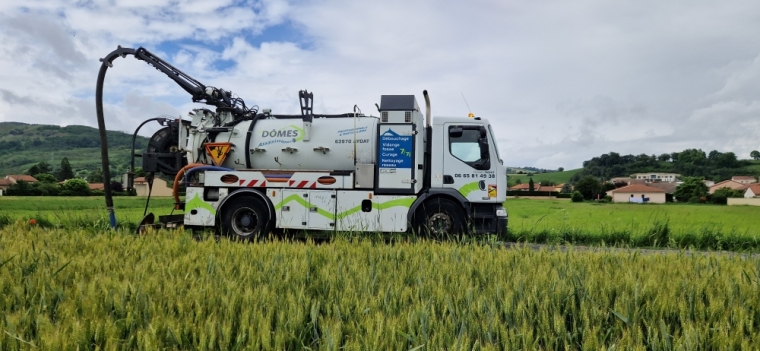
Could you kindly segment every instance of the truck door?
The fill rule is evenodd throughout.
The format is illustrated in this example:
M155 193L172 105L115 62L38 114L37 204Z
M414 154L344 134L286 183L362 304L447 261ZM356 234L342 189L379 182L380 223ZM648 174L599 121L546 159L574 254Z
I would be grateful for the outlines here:
M499 159L496 155L495 144L491 141L487 126L480 124L467 124L445 123L444 127L443 174L443 187L454 188L468 200L472 202L501 202L505 201L506 185L506 179L499 179L498 167L502 167Z

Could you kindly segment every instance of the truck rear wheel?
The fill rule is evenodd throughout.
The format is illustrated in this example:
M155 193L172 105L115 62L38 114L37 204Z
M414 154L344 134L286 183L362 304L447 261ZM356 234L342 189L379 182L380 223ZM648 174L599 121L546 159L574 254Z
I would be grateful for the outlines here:
M221 220L221 226L222 234L236 239L247 240L251 240L262 234L267 234L271 228L271 219L266 204L254 197L248 196L243 196L231 200L223 208L223 214Z
M465 216L462 208L452 201L444 198L438 198L425 201L417 212L415 222L415 226L419 234L428 234L435 237L444 237L458 235L464 231L465 225Z

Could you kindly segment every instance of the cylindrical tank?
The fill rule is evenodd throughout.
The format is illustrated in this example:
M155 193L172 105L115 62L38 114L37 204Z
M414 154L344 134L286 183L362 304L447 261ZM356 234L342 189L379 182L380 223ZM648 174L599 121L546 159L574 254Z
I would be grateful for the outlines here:
M306 170L325 170L330 171L355 170L355 163L375 163L376 153L377 117L343 117L323 118L315 117L310 124L298 118L273 118L257 120L252 131L250 141L246 146L246 140L251 121L245 121L236 125L233 133L219 133L214 140L220 142L230 141L233 145L232 150L225 159L223 166L235 169L246 168L245 152L250 154L251 169ZM354 150L356 150L356 160L354 160Z

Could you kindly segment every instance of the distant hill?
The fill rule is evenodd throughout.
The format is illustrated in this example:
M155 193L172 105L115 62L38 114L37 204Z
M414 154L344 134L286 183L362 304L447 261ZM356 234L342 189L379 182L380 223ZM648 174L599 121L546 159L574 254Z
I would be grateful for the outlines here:
M63 127L52 125L29 124L17 122L0 122L0 178L8 174L20 174L39 162L44 161L50 164L54 169L59 169L62 157L67 157L76 175L101 168L100 141L98 129L85 126L74 125ZM111 171L115 177L127 170L130 159L132 135L117 131L107 131ZM138 136L136 140L136 148L139 152L147 146L148 138ZM136 167L141 167L141 160L136 158Z
M699 177L717 182L730 179L734 176L760 176L760 160L741 159L733 152L721 152L714 150L707 152L700 149L686 149L680 152L664 153L659 156L642 154L638 155L624 155L614 152L607 153L583 162L584 168L570 180L575 181L587 176L591 176L601 179L609 179L615 177L627 177L635 173L661 172L668 173L677 173L684 177Z
M545 169L533 167L513 167L507 166L507 173L510 174L522 174L518 172L527 173L541 173L556 172L556 170L552 169Z
M574 175L582 170L581 168L578 169L568 170L560 172L534 173L531 177L527 174L508 174L507 177L509 182L511 183L519 179L523 183L528 183L530 178L532 178L536 184L541 181L550 181L556 183L556 184L568 182Z

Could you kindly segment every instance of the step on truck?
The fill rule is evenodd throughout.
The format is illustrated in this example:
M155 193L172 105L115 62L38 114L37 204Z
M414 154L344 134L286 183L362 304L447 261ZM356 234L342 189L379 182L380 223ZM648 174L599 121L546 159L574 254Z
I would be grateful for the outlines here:
M426 107L423 114L414 95L381 95L376 116L366 115L355 105L352 112L340 114L318 114L313 111L313 94L304 90L299 92L301 113L296 115L280 114L275 111L250 107L232 92L204 85L143 48L119 48L103 59L96 95L99 121L102 130L102 79L115 58L130 55L155 67L191 94L192 100L214 107L193 109L186 118L151 118L138 127L134 135L149 121L157 121L163 125L150 139L147 148L139 156L149 181L158 173L174 178L175 209L185 211L180 215L161 216L156 224L151 213L143 219L142 227L153 225L215 228L224 234L243 239L250 239L277 229L313 231L423 233L439 236L473 233L505 234L507 230L507 212L503 206L506 196L506 169L500 157L493 130L487 119L476 117L431 117L430 100L426 90L422 93ZM134 171L125 175L126 188L134 188ZM185 189L184 201L177 195L181 186Z

